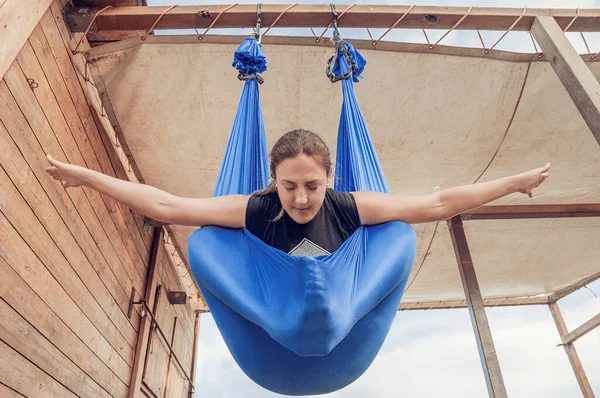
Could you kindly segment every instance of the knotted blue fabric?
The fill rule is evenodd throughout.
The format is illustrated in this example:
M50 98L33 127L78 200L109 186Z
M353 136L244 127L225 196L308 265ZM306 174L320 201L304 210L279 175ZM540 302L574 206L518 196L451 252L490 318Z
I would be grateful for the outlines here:
M292 395L325 394L347 386L363 374L373 361L387 336L405 288L416 252L416 235L411 226L401 222L390 222L379 225L361 227L331 255L315 257L293 257L264 243L244 229L230 229L218 227L203 227L192 234L188 243L189 258L192 269L217 325L232 355L242 370L254 381L265 388L281 394ZM264 144L265 136L256 81L246 81L214 195L248 194L267 185L268 158ZM387 186L354 93L353 82L349 79L343 81L343 102L338 139L336 189L346 191L363 189L387 192ZM247 54L263 54L259 44L246 41L243 45ZM337 58L341 69L350 67L345 59ZM246 68L239 57L233 64L238 68Z

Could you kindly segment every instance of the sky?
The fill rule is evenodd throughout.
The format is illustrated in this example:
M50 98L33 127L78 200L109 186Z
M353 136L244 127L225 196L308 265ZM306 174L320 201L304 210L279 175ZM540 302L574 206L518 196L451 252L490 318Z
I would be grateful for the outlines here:
M405 311L398 313L386 341L376 359L364 375L351 385L339 391L320 397L335 398L382 397L484 397L488 394L468 311L464 309L449 310ZM487 313L507 392L510 397L529 397L559 398L582 396L564 349L558 346L560 338L547 305L517 307L488 308ZM197 397L224 398L267 398L281 396L265 390L245 376L230 355L210 314L202 314L201 319L195 384ZM553 8L600 8L600 0L457 0L450 2L432 0L424 1L413 1L404 4L456 6ZM558 302L570 332L600 312L600 281L597 281ZM600 396L600 327L574 343L595 395ZM497 48L510 51L534 52L529 34L523 32L511 32ZM441 44L468 47L481 47L476 32L452 32ZM386 40L425 43L422 33L398 30L386 35ZM149 5L183 5L202 4L198 1L147 0ZM600 52L600 34L585 33L592 53ZM579 34L566 34L580 53L587 52ZM488 47L501 36L503 32L481 32ZM344 38L367 38L363 32L340 29ZM288 31L273 29L272 34L310 35L310 30ZM428 31L431 41L436 41L444 32ZM386 1L355 1L359 4L394 4ZM293 1L276 0L262 3L289 4ZM215 0L203 4L229 4L231 3ZM232 34L231 30L214 30L218 34ZM328 3L321 1L304 1L303 3ZM237 1L256 5L255 1ZM377 37L378 30L373 30L373 36ZM163 31L159 33L187 33Z

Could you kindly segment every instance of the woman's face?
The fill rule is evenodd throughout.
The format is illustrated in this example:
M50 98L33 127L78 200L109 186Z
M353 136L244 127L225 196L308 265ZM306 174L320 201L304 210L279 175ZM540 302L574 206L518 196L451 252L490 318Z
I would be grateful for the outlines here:
M300 224L305 224L312 220L319 211L324 200L328 181L328 177L326 171L317 158L312 157L304 154L299 154L298 156L285 159L277 166L275 171L278 194L284 210L294 221Z

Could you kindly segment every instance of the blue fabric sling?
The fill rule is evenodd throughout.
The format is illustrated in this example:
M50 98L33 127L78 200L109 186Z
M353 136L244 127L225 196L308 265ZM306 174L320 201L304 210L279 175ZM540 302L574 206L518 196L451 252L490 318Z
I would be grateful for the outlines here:
M331 255L315 257L293 257L264 243L244 229L230 229L218 227L203 227L192 234L188 243L190 264L217 325L232 355L242 370L256 383L269 390L286 395L307 395L328 393L344 387L356 380L372 363L387 336L405 288L416 252L416 235L411 226L401 222L391 222L380 225L361 227ZM249 194L266 186L268 181L268 162L257 80L248 80L245 85L214 195ZM353 80L342 80L343 102L339 131L335 189L347 191L364 189L387 192L387 186L354 93ZM234 62L241 74L259 74L267 68L260 44L248 38L235 53ZM365 60L346 42L344 47L353 54L351 61L340 49L333 71L343 76L353 69L353 79L358 79Z

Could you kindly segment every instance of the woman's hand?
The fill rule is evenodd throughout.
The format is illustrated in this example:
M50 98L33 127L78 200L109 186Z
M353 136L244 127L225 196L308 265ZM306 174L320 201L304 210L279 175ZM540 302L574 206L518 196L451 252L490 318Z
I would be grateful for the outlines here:
M532 195L532 191L543 183L550 175L549 171L551 164L546 162L546 166L538 168L525 172L516 175L517 183L517 192L527 194L531 199Z
M47 155L47 159L51 166L46 168L45 170L53 179L61 182L65 188L72 187L78 187L84 184L84 181L82 177L82 173L85 169L79 166L61 162L53 158L49 155Z

